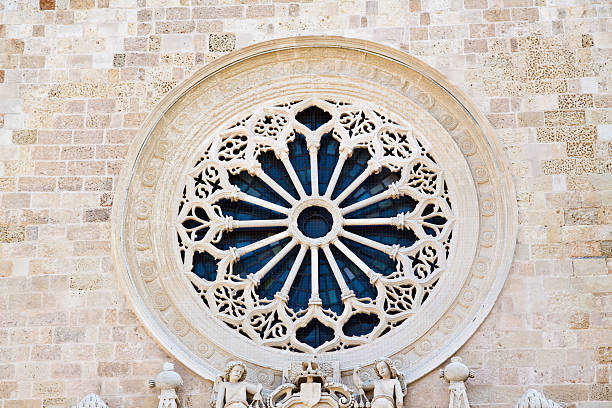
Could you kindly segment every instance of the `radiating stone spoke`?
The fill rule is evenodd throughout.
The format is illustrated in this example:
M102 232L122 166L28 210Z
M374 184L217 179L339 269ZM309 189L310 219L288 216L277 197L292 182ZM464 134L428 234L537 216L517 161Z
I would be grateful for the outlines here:
M355 203L340 209L342 215L345 215L360 209L376 203L391 197L391 193L388 189L382 192L368 198Z
M290 221L286 218L284 219L280 219L258 220L232 220L232 229L249 228L258 228L281 227L286 227Z
M344 219L344 225L349 226L382 226L387 225L394 226L401 230L409 227L415 222L408 218L408 215L404 213L398 213L396 216L383 218L366 218L348 219Z
M251 252L264 247L280 240L289 236L289 232L287 230L250 244L243 247L235 248L230 248L230 251L235 251L237 256L241 257Z
M257 176L265 183L290 204L293 205L298 201L294 197L275 181L270 177L263 171L258 172Z
M347 187L342 192L334 201L335 204L339 205L357 188L372 174L367 170L362 173Z
M309 150L310 163L310 167L311 183L312 196L319 196L318 165L318 161L317 163L318 158L316 149L311 149L313 150Z
M281 206L253 196L240 192L239 195L239 199L268 209L279 213L287 215L290 209Z
M369 279L371 283L374 283L382 274L375 272L363 261L339 240L335 240L334 245L366 275Z
M320 304L321 302L319 291L318 256L318 247L310 247L311 259L311 296L308 304Z
M340 271L336 261L329 247L330 246L324 246L322 249L332 270L334 276L341 290L341 294L343 298L350 296L353 292L349 289L347 284L345 280Z
M287 155L282 159L282 163L283 163L290 177L290 178L300 197L301 198L305 198L307 195L290 161Z
M324 196L327 198L331 198L332 195L342 169L346 159L343 155L340 155L338 162L336 164L333 172L325 192Z
M292 266L284 284L283 285L279 293L284 298L288 298L289 293L299 269L302 264L308 249L307 245L301 245L300 249Z
M345 230L341 231L341 235L351 240L382 252L386 254L391 256L393 253L391 247L387 245L378 242L361 236L350 232Z
M297 243L296 239L292 239L287 245L272 258L256 273L249 276L257 285L274 266L289 253Z

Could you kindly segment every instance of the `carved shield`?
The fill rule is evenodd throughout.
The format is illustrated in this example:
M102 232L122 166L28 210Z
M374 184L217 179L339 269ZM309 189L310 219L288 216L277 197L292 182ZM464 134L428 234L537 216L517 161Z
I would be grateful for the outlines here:
M312 383L302 383L300 390L300 398L303 404L310 408L317 404L320 400L321 396L321 383L310 382Z

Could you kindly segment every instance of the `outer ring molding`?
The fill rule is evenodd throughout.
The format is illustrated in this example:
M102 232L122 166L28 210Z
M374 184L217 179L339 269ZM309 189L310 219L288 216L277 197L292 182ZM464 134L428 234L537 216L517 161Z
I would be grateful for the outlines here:
M517 206L510 173L492 127L465 94L434 69L401 51L367 41L337 37L295 37L260 43L229 54L210 63L167 94L147 118L131 145L116 187L112 218L112 240L114 257L120 280L135 311L152 336L165 350L202 377L212 380L229 359L244 358L257 380L270 387L279 381L283 362L307 358L305 354L273 351L281 357L275 359L269 350L234 334L226 327L217 326L177 273L170 218L175 207L176 180L191 163L193 151L217 128L255 104L273 100L280 93L291 95L327 95L372 101L399 115L405 114L417 121L438 145L444 162L449 163L451 185L458 208L466 208L457 231L463 238L459 248L449 257L455 270L450 287L455 288L425 309L414 323L364 346L317 356L322 360L339 360L341 371L368 364L380 357L391 357L410 383L441 364L466 342L488 315L503 286L511 265L517 233Z

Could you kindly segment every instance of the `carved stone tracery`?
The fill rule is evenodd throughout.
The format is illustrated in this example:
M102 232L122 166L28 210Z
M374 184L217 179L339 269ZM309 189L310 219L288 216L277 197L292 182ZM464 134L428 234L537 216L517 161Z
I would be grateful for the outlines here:
M335 350L364 344L392 330L418 311L445 270L447 255L445 246L450 245L454 215L446 199L447 189L442 171L429 150L426 138L400 119L390 120L369 106L309 98L261 108L211 138L212 142L185 176L184 192L176 224L185 273L216 317L257 343L283 349L307 352ZM320 255L330 265L344 305L339 314L325 306L319 294L319 275ZM389 226L403 231L397 235L414 234L414 242L408 246L385 244L351 231L351 227L366 227ZM310 299L301 311L290 306L290 292L307 252L310 257ZM249 254L278 243L284 241L268 261L244 277L236 273L235 268ZM316 348L299 338L299 330L315 320L332 329L334 337ZM237 219L226 213L223 202L243 202L250 208L263 208L274 214L274 218ZM328 232L312 238L301 230L300 218L310 210L321 212L321 208L328 213L329 221L316 218L315 222L328 224ZM407 212L395 212L386 217L358 217L361 209L389 205L403 197L409 197L414 204ZM388 169L384 181L385 189L349 205L344 204L358 188L367 188L366 181L381 172L382 167ZM395 265L394 269L378 270L348 247L347 240L372 250L372 256L390 257ZM227 233L242 229L261 231L258 239L245 246L220 248ZM358 297L345 279L349 266L355 274L364 274L373 289L374 297ZM346 182L343 168L348 168L350 158L357 149L366 151L369 158L363 172ZM376 316L378 322L361 335L347 334L344 329L353 318L363 314ZM270 274L283 275L286 281L270 300L259 294L259 286ZM205 278L198 276L193 257L201 253L208 253L217 265L215 273ZM327 114L326 121L312 131L300 121L299 114L313 108ZM237 176L247 173L279 197L276 201L258 192L250 193L242 191L255 183L246 184ZM337 160L325 190L321 192L318 164L321 157ZM272 160L287 172L290 186L282 186L262 168ZM302 135L310 160L306 164L289 155L298 149L296 135ZM341 271L332 247L353 263ZM320 150L321 140L332 137L336 142L335 149ZM310 184L305 186L297 174L309 170ZM276 266L291 256L292 262ZM274 156L261 157L269 150ZM235 214L231 206L225 206L230 213Z
M410 382L438 366L465 342L489 312L502 286L510 264L516 232L516 205L503 154L486 120L466 97L433 69L399 51L364 41L325 37L286 39L260 44L216 60L172 91L153 112L131 147L116 190L113 211L113 248L120 275L138 316L162 346L184 364L207 379L215 378L228 360L241 358L255 377L265 376L268 386L277 386L287 359L306 358L318 347L327 358L339 360L344 375L355 367L371 365L376 357L387 354ZM270 297L259 297L252 320L247 310L274 269L262 274L262 266L241 274L233 272L248 261L247 245L225 245L227 237L241 232L249 220L228 214L226 206L243 203L253 195L235 184L236 177L260 180L270 175L266 162L291 163L291 148L298 138L305 144L303 161L325 148L323 135L329 133L339 146L334 156L347 161L363 155L368 173L397 175L384 188L388 202L414 198L414 208L371 218L384 218L388 228L416 237L411 245L362 241L384 257L361 255L347 260L363 272L365 286L373 290L369 296L345 296L338 311L312 301L309 286L304 310L280 306L285 302L282 287ZM326 207L325 201L311 201L298 211L297 202L312 200L312 187L307 184L268 203L288 213L262 219L299 221L280 226L275 234L286 234L285 241L295 240L291 260L310 261L310 246L328 247L332 260L347 257L339 247L363 238L350 217L339 211L360 202ZM344 327L339 321L365 315L383 316L373 329L352 337L333 330L333 339L315 347L295 338L296 321L318 321L327 328ZM315 206L323 208L315 217L336 219L323 236L301 236L299 215ZM296 124L299 103L326 111L332 118L315 130ZM341 287L331 271L339 295L349 295L352 286ZM214 266L213 270L190 271L194 264ZM327 253L320 248L318 258L326 261Z

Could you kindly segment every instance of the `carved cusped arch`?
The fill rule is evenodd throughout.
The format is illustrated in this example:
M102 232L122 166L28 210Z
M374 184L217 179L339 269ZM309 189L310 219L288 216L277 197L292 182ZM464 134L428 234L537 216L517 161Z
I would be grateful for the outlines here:
M305 359L317 355L320 360L339 361L342 372L373 363L376 358L389 356L411 382L442 363L470 337L489 312L504 283L513 254L517 225L515 198L507 165L489 124L467 98L438 72L404 53L373 43L334 37L303 37L260 43L214 61L169 93L150 115L132 145L117 188L113 212L113 246L119 273L137 314L159 343L180 361L205 378L213 378L231 358L244 360L254 378L268 386L276 384L287 361Z

